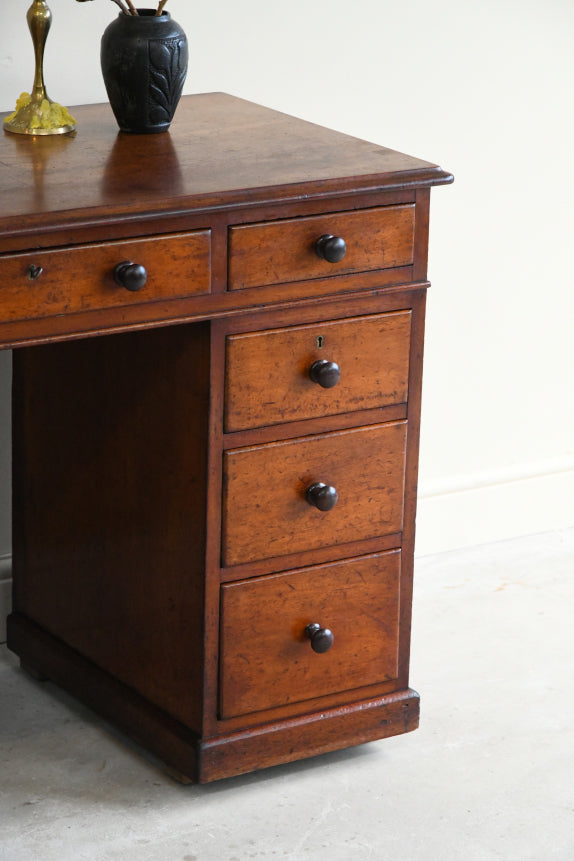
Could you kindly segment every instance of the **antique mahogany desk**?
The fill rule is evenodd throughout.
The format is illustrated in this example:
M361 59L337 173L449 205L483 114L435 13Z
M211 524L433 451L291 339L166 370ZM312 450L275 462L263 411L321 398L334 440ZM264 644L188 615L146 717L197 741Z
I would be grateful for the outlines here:
M419 697L408 685L409 645L430 186L453 180L439 167L222 94L185 97L169 135L119 135L108 105L76 108L77 136L33 139L4 134L0 142L0 346L13 350L13 613L9 619L9 645L33 673L51 679L113 721L185 778L208 781L411 730L417 726Z

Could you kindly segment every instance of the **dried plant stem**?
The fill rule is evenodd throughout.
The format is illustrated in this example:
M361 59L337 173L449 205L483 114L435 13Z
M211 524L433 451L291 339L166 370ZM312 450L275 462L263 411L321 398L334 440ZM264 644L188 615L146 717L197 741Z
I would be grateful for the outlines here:
M139 13L131 0L112 0L126 15L139 16ZM155 14L156 17L161 15L166 4L167 4L168 0L159 0L158 8Z
M124 14L131 14L127 6L126 7L122 1L123 0L113 0L114 3L121 9Z

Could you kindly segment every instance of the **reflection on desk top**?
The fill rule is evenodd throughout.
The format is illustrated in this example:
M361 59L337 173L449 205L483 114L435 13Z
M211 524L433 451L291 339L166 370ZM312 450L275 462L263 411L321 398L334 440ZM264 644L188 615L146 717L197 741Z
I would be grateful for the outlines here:
M131 135L119 132L108 104L73 107L79 126L73 135L31 138L5 133L0 136L0 194L2 202L0 237L38 227L46 228L76 221L99 221L188 209L197 210L362 191L442 184L452 181L452 177L438 166L221 93L183 97L170 132L156 135Z

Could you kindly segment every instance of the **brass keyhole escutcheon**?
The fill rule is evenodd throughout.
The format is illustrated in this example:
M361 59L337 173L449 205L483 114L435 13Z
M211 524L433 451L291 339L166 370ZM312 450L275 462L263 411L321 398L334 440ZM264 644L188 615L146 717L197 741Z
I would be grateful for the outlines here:
M316 344L318 349L319 349L323 348L324 344L324 337L319 335L316 339Z

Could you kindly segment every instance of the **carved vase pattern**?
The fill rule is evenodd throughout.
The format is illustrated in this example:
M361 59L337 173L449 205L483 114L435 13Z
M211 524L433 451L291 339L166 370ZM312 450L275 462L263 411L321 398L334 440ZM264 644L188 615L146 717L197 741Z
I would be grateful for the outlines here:
M180 99L187 71L188 59L188 47L186 34L167 12L157 17L154 10L140 8L138 16L129 16L122 13L104 30L101 45L101 66L110 104L121 130L134 133L153 133L167 131L169 127Z

